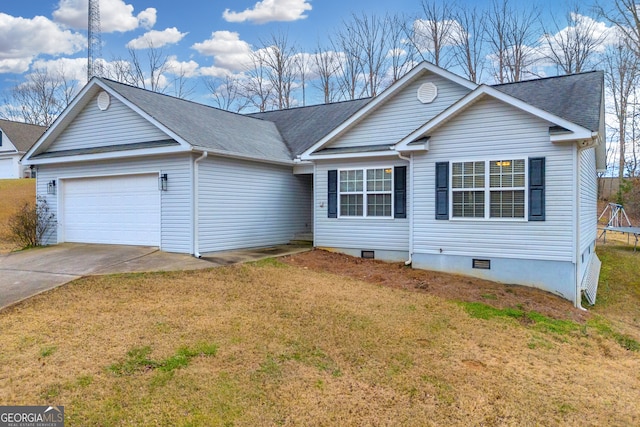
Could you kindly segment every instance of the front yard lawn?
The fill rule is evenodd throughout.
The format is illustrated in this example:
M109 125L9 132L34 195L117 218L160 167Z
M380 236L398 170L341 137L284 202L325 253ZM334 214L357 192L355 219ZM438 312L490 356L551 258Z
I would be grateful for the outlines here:
M633 347L638 341L638 295L625 280L640 275L639 255L617 247L602 248L605 267L617 265L620 254L631 257L621 280L605 270L600 292L604 302L586 316L551 316L525 306L501 306L501 292L485 292L478 301L442 297L423 289L400 289L370 277L346 277L304 264L304 256L194 272L134 274L84 278L0 312L0 405L64 404L67 425L251 425L640 425L640 352ZM627 298L634 311L625 317Z

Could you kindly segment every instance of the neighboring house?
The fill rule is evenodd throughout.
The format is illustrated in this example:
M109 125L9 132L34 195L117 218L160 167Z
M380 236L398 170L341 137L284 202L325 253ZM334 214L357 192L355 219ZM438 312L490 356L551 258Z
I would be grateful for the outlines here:
M0 179L15 179L24 177L31 178L31 171L23 166L20 161L23 156L35 143L45 131L45 127L18 122L0 119Z
M58 228L47 243L67 241L151 245L166 251L194 254L283 243L302 233L313 233L314 245L358 256L407 261L415 267L470 275L503 282L537 287L558 294L579 306L582 289L598 284L599 262L593 250L596 238L596 169L604 169L603 73L595 72L494 86L477 85L427 62L420 64L376 98L246 115L240 115L94 77L70 106L25 156L25 163L38 168L37 193L46 197L58 220Z

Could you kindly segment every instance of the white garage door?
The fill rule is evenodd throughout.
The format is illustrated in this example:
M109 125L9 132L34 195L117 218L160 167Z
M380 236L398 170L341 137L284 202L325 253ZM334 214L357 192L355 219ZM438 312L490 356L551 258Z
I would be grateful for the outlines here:
M62 193L63 240L69 242L134 245L160 246L160 194L157 174L146 174L109 177L74 179L63 180L61 187Z
M14 173L13 160L13 159L8 158L10 159L0 159L0 179L6 179L17 178Z

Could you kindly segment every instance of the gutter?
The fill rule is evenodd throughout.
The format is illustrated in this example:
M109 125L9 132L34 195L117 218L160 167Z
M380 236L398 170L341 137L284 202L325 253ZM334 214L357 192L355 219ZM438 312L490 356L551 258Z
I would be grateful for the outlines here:
M408 157L403 156L400 152L397 152L398 157L409 162L409 196L410 196L408 209L409 229L409 246L408 250L409 254L409 259L405 261L405 265L408 266L412 264L412 259L414 243L414 222L413 207L414 185L413 172L414 174L413 165L413 153Z
M201 258L201 254L199 252L199 196L198 198L199 190L199 162L203 160L208 157L208 152L204 151L201 156L197 158L194 162L194 201L193 205L194 205L193 221L194 227L193 229L194 237L193 241L194 249L193 253L196 258Z

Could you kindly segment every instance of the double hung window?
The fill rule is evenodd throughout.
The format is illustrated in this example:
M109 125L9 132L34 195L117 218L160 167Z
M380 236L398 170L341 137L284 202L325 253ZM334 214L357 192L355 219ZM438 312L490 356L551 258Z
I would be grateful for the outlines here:
M525 159L508 159L467 162L452 162L451 167L452 218L525 218L526 171L525 166Z
M361 169L339 170L339 211L341 217L384 217L391 218L393 215L393 168Z

